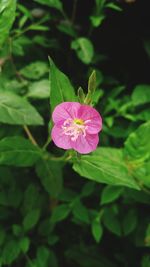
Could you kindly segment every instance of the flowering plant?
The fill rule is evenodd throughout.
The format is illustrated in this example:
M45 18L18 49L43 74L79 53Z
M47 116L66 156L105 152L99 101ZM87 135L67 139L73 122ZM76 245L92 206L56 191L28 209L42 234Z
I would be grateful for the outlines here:
M73 149L82 154L89 153L96 149L99 139L98 134L102 127L102 120L100 114L93 108L87 105L82 105L77 102L65 102L58 105L54 110L52 116L55 125L52 130L52 138L55 144L59 147L65 149Z

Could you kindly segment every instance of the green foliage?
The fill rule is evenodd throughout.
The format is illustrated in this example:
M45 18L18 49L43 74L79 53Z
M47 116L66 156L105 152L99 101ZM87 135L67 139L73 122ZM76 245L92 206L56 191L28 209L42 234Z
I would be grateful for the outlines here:
M109 185L106 187L105 187L101 195L101 202L102 206L104 204L110 203L119 198L121 195L123 191L123 188L121 187L116 187Z
M49 58L50 66L50 102L51 110L53 110L55 106L65 101L73 101L75 98L74 90L67 76L58 69L52 60L52 59ZM57 95L56 93L57 91Z
M82 37L81 37L77 39L72 41L71 46L71 48L75 50L79 59L84 63L86 64L90 64L92 60L94 54L94 50L93 45L89 39Z
M10 92L0 92L0 122L15 125L43 125L43 120L42 118L33 106L26 100ZM32 117L31 115L32 113Z
M16 4L16 0L1 0L0 7L0 49L2 46L9 34L9 32L15 19ZM6 22L7 20L7 24Z
M150 89L148 72L149 66L150 45L148 28L144 26L147 32L147 38L142 45L138 46L135 40L142 44L145 34L142 30L144 19L140 25L140 32L137 24L130 26L130 12L136 22L136 16L132 13L137 8L139 15L138 1L134 1L133 6L126 1L108 0L82 1L46 0L18 1L12 0L0 0L0 7L0 185L0 267L12 266L33 267L71 267L75 266L84 267L112 267L123 266L150 267L150 258L148 252L150 244L150 218L149 214L150 196L150 110L149 106L150 98ZM53 126L52 113L55 107L65 101L78 102L95 107L102 116L103 128L100 134L100 142L97 149L88 155L81 155L72 150L65 151L56 147L51 138L51 131ZM133 62L135 57L141 63ZM135 38L130 38L132 33Z
M40 179L42 184L47 192L53 197L57 197L61 191L62 189L62 168L61 164L56 162L49 159L43 159L41 162L41 160L37 162L36 169L37 175L38 175Z
M75 171L79 173L82 176L88 178L97 182L110 184L115 185L122 185L137 189L139 188L134 179L130 174L125 162L123 158L123 155L122 150L118 149L110 148L101 148L103 147L99 148L94 152L90 155L81 156L81 160L75 162L73 167Z
M31 142L25 139L26 138L21 137L17 136L19 137L7 137L1 140L0 143L0 164L16 166L20 167L31 166L40 158L41 154L39 149L30 143Z

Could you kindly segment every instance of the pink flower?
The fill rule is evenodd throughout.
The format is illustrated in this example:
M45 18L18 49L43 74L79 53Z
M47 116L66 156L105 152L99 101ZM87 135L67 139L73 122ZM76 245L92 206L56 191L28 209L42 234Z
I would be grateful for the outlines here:
M55 107L53 112L52 117L54 124L55 124L52 130L52 139L56 146L65 149L73 149L82 154L90 153L91 151L95 150L98 144L99 140L98 133L102 128L102 120L100 114L93 108L87 105L81 104L77 102L64 102Z

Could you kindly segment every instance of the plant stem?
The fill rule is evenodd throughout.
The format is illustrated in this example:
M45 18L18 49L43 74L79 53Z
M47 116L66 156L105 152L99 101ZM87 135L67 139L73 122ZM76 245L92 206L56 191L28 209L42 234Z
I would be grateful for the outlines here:
M35 139L31 133L29 129L25 124L23 127L28 137L32 144L38 146L38 145Z
M43 150L45 150L51 141L52 140L50 134L46 142L43 146Z
M73 24L75 20L77 7L77 1L79 0L74 0L72 13L71 22Z

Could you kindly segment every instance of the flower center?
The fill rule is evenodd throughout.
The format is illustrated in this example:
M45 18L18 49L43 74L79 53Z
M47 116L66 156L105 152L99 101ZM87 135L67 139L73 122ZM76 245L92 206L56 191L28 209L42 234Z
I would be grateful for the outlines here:
M62 130L63 128L63 133L66 135L70 136L72 141L76 141L79 136L82 135L83 135L84 138L86 135L86 131L88 127L86 124L87 121L82 121L84 120L76 118L74 119L69 118L63 123Z

